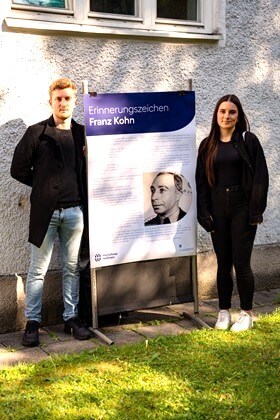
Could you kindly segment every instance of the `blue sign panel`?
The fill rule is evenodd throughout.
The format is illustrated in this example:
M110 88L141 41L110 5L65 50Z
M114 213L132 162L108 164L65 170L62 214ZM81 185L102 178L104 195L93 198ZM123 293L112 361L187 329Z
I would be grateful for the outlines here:
M185 92L142 93L110 94L88 94L84 95L84 111L86 131L87 136L109 135L116 134L128 134L162 132L171 132L179 130L188 125L193 119L195 115L194 102L194 92L183 91Z

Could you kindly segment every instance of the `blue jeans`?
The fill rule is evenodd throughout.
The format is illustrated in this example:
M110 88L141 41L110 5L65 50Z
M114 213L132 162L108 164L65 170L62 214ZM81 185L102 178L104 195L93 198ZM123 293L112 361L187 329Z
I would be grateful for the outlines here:
M58 234L60 243L60 247L62 270L62 287L64 307L63 319L65 321L72 317L78 316L79 284L79 278L80 266L79 261L80 247L84 224L83 221L83 212L80 206L65 209L55 210L51 219L48 229L41 247L39 248L32 244L31 247L31 259L26 286L26 300L25 315L28 320L41 321L42 294L45 275L48 269L56 236Z

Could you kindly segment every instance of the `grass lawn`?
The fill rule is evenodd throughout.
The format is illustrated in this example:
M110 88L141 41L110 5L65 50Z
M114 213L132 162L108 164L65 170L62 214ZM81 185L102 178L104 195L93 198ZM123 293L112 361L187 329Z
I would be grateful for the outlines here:
M272 314L261 317L252 330L242 333L234 333L211 330L197 330L187 334L169 337L162 337L139 344L105 347L78 355L59 356L40 363L0 369L0 419L111 419L115 420L136 419L243 419L280 419L280 374L279 365L280 337L280 310Z

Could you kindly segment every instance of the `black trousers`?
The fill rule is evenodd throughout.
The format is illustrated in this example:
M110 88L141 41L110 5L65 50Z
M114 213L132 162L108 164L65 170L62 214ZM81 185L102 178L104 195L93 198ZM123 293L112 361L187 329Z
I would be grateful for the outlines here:
M219 303L220 309L229 309L231 306L231 302L233 287L232 268L234 267L236 275L237 287L239 295L241 310L252 310L254 287L254 279L251 267L251 256L257 227L249 224L249 201L241 187L234 187L227 189L214 189L212 192L212 213L214 224L214 230L211 234L214 249L216 254L218 267L217 272L217 284Z

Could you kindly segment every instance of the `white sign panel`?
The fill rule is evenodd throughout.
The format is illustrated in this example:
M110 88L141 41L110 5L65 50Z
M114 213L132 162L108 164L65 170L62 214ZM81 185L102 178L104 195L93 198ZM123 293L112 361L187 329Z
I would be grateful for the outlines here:
M195 92L163 92L161 93L141 93L84 95L84 108L87 145L88 167L89 219L90 256L91 266L95 268L117 264L146 260L192 255L196 255L196 229L195 166L196 159L195 138Z

